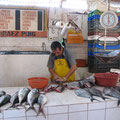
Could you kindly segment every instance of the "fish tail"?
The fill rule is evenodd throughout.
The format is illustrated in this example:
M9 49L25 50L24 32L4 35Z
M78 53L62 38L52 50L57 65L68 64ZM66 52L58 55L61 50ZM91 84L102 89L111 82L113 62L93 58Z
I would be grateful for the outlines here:
M99 101L100 101L100 100L93 98L91 98L91 102L95 101L93 100Z
M120 99L118 99L118 101L117 105L119 106L120 102Z
M39 109L37 115L37 117L40 113L41 112L46 119L45 111L44 113L43 107L39 107Z
M37 113L35 108L32 106L30 106L27 110L26 108L26 112L30 110L31 109L35 111Z
M11 108L15 106L11 105L9 107L4 110L7 110Z

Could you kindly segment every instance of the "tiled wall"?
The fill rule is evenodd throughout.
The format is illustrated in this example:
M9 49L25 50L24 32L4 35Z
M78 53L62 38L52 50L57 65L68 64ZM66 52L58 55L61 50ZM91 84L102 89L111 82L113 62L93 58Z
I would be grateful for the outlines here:
M41 113L40 114L40 115L36 117L36 113L35 112L31 110L27 112L25 112L25 109L21 108L19 110L13 109L5 111L4 110L1 114L0 112L0 120L120 120L119 114L120 108L120 107L117 106L117 101L115 100L108 100L110 101L102 102L96 102L85 104L84 103L78 104L63 105L59 106L45 106L44 109L46 116L46 118L45 119ZM38 108L36 105L36 110L38 110Z

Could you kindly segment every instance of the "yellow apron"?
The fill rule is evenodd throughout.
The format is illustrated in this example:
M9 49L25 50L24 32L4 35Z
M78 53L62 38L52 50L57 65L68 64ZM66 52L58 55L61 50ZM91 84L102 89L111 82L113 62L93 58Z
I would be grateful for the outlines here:
M56 59L54 62L54 71L56 74L62 78L66 76L70 69L68 65L66 60L62 58L63 59ZM67 80L67 82L71 82L75 80L75 73L73 73Z

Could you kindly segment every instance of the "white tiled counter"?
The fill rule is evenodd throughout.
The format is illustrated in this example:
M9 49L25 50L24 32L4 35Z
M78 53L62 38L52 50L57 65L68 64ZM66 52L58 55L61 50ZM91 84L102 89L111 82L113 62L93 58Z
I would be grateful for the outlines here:
M8 104L1 108L2 112L0 114L0 120L116 120L120 120L119 113L120 115L120 107L117 106L117 99L114 98L108 99L105 101L104 102L101 98L95 97L97 99L101 101L96 101L92 102L88 99L79 97L75 95L73 90L70 90L66 89L63 93L59 93L53 92L47 93L46 95L48 99L48 103L45 105L44 110L47 117L46 118L46 119L40 113L40 115L36 117L36 113L35 112L31 110L27 112L24 111L26 110L22 107L21 106L19 110L17 109L3 110L9 106L9 104ZM0 90L5 90L7 93L12 95L14 93L21 88L19 87L13 87L9 88L0 88ZM35 105L36 110L38 110L38 105Z

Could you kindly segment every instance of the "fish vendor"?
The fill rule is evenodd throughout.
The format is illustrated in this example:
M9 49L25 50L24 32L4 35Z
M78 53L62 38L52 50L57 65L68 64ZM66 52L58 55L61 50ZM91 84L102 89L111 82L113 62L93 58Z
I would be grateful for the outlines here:
M63 47L61 43L57 41L53 41L55 42L52 42L51 47L52 52L49 57L49 59L47 65L48 68L51 75L51 80L61 81L62 83L62 81L64 82L68 81L66 82L71 82L75 80L75 72L77 68L75 59L74 58L69 50L64 47Z

